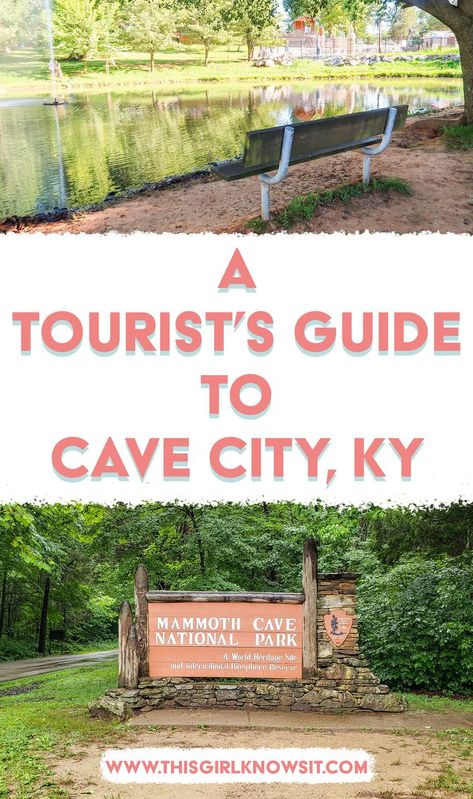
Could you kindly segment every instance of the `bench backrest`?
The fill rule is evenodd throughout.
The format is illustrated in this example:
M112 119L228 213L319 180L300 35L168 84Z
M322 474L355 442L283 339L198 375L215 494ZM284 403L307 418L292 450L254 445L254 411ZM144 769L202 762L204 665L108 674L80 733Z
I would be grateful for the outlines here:
M337 153L380 142L385 129L389 108L382 108L368 111L325 118L303 123L288 123L295 129L291 153L290 165L333 153ZM284 132L286 125L277 127L247 132L247 136L243 162L248 169L255 168L255 173L268 170L276 169L279 163ZM397 114L394 129L404 128L408 109L407 105L396 106Z

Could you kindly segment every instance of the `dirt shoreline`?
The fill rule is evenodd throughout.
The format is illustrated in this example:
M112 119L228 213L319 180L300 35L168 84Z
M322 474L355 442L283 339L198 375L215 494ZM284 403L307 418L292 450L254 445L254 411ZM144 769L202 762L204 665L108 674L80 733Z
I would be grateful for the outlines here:
M408 233L428 231L473 234L473 151L447 151L440 133L441 127L460 118L456 109L443 113L409 120L406 129L395 134L391 146L372 162L372 177L391 176L405 179L412 187L412 196L408 197L391 192L381 195L375 194L320 209L310 222L293 228L293 232L339 232L354 233L359 231ZM116 201L100 210L76 213L72 218L26 226L17 232L64 233L104 233L115 232L127 234L137 231L163 233L194 233L207 232L222 233L245 232L246 221L260 214L260 186L257 178L227 183L208 176L157 190L146 191L130 198ZM272 189L272 211L282 210L294 196L312 191L320 191L360 180L362 160L358 152L350 152L307 163L291 168L285 181Z

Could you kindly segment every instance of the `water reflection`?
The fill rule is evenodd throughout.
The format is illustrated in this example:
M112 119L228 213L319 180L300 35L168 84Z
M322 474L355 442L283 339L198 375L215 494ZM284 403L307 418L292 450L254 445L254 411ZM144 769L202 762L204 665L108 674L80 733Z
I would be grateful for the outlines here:
M166 95L156 92L138 92L78 95L66 106L44 107L40 101L0 101L0 216L23 215L49 210L56 207L78 207L102 201L109 193L119 193L168 176L200 169L210 162L235 156L242 151L247 130L384 106L394 103L408 103L413 110L429 107L442 108L462 103L461 82L451 81L424 84L416 82L393 83L320 84L314 87L283 85L234 89L230 92L222 87L176 95Z

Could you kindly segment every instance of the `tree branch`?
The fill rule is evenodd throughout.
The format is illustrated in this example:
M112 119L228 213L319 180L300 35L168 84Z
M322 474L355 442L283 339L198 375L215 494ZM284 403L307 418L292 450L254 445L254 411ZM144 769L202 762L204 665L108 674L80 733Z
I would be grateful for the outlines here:
M459 7L452 6L447 0L403 0L403 4L416 7L430 14L454 30L457 24L465 20L465 18L473 18L473 0L459 0Z

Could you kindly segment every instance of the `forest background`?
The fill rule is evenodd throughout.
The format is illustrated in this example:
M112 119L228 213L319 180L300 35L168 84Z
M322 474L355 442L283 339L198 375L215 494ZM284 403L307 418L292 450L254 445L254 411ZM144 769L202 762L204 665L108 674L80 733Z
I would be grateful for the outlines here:
M473 694L473 559L472 546L473 505L460 502L449 506L414 508L340 508L289 503L246 505L231 504L196 506L152 503L131 507L119 503L109 507L94 505L5 505L0 508L0 661L29 657L50 651L74 652L115 646L118 612L123 599L133 600L133 576L138 563L146 564L152 588L166 590L300 591L302 547L308 535L318 540L320 572L356 571L358 577L358 610L362 651L369 657L373 670L394 689L432 691L464 696ZM50 642L50 631L64 630L65 643Z

